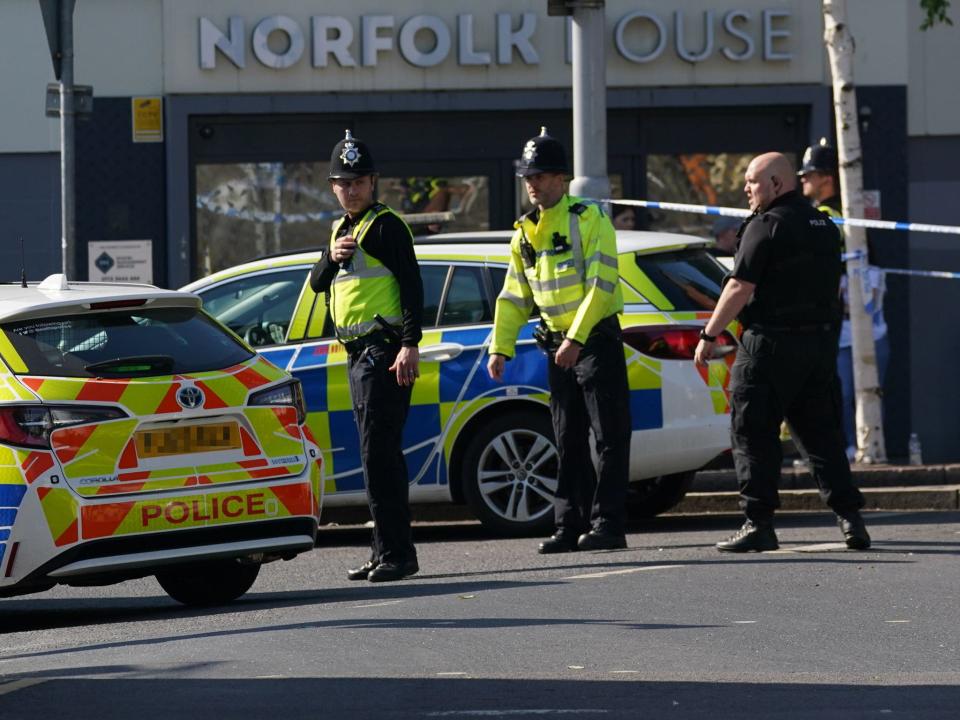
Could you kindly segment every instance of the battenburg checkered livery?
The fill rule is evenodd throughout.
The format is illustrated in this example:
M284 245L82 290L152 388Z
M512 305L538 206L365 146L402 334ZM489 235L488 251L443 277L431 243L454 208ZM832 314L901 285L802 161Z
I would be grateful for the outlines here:
M108 582L155 574L172 597L192 605L229 601L249 589L263 560L290 558L314 546L323 489L321 453L306 424L300 383L262 357L202 311L195 296L145 286L67 283L60 278L27 287L0 285L0 596L42 590L58 583Z

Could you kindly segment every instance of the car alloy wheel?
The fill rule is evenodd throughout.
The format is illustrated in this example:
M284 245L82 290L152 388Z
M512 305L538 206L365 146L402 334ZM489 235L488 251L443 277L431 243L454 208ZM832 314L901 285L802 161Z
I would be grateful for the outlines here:
M553 526L553 501L558 482L559 459L548 417L526 411L502 415L479 430L465 456L465 494L474 511L485 525L499 532L514 534L537 533Z

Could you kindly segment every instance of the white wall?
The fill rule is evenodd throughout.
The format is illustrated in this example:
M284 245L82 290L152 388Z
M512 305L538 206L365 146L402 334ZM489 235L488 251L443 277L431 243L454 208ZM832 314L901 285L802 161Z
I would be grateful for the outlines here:
M75 34L75 83L93 85L95 97L160 94L163 88L162 45L162 0L78 0L74 16ZM3 0L0 4L0 84L4 91L4 100L0 105L0 153L26 153L59 151L59 121L44 116L45 86L55 80L39 4L36 0Z
M954 23L951 27L940 24L926 31L918 30L923 18L918 1L911 2L907 28L907 35L909 44L908 129L910 136L960 135L960 28L960 6L954 2L949 12Z
M909 58L908 35L905 30L908 24L908 7L918 5L920 0L847 0L848 16L850 30L856 43L854 71L855 80L858 85L903 85L907 83ZM827 65L825 82L829 83L829 69ZM814 0L810 0L812 4L821 5Z

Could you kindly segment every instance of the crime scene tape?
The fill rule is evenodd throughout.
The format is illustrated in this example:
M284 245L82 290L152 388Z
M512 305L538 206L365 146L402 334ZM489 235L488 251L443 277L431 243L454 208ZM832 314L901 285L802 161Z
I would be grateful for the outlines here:
M718 215L732 217L748 217L752 212L738 208L639 200L619 199L605 199L600 202L616 204L709 215ZM960 226L953 226L853 218L833 217L835 224L878 229L923 232L960 235Z

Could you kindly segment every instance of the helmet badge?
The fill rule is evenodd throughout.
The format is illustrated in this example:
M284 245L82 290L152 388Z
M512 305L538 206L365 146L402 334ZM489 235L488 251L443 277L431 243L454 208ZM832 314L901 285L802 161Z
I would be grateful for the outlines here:
M345 135L345 141L342 152L339 157L343 163L350 166L351 168L355 166L362 156L359 150L353 141L352 134L348 129Z

